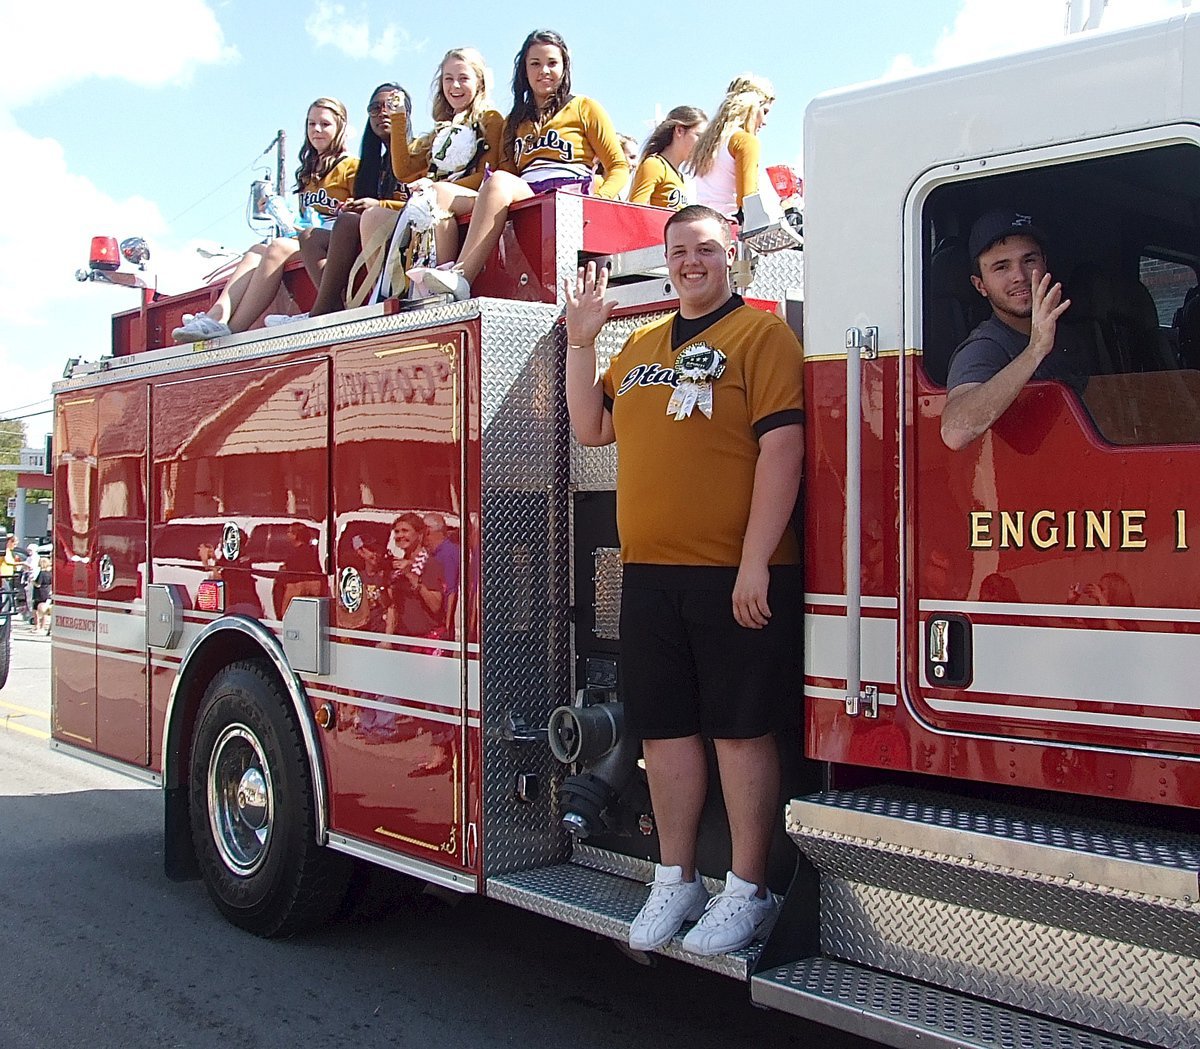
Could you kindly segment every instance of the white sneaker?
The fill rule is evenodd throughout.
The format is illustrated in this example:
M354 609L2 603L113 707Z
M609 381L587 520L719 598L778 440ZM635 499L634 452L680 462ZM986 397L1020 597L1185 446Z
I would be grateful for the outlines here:
M196 342L231 335L231 330L227 324L213 319L202 312L194 315L179 327L174 329L172 333L173 339L177 342Z
M769 891L764 899L757 897L758 886L743 880L730 871L723 891L710 899L703 915L683 939L683 949L698 955L718 955L741 949L770 930L778 909L773 896Z
M264 326L269 327L277 326L297 321L305 320L309 318L309 312L303 312L295 315L279 314L268 314L264 319Z
M471 288L469 283L461 272L455 269L415 268L407 272L410 279L424 286L427 291L434 294L450 294L457 302L471 298Z
M186 336L190 331L190 327L196 315L188 312L181 315L181 325L172 331L173 340L177 342L193 341Z
M693 921L700 917L709 898L707 892L699 876L690 882L682 881L682 866L665 866L658 864L655 868L655 879L650 885L649 897L635 918L630 929L628 942L632 949L642 951L653 950L669 942L686 921Z

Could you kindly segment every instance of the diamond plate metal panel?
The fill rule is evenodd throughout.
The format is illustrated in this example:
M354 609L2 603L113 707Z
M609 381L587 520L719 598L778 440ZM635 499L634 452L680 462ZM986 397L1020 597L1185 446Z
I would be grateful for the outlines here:
M615 875L646 885L652 881L655 875L655 865L654 861L611 851L580 843L576 843L572 852L571 863ZM700 874L701 880L710 894L716 894L724 889L724 880Z
M793 802L788 813L789 832L822 873L822 944L827 954L1006 1004L1164 1046L1200 1044L1200 905L1187 893L1195 877L1197 838L1084 820L894 788L849 793L829 792ZM1182 895L1159 895L1129 888L1143 883L1182 891Z
M1169 1049L1200 1044L1200 964L1193 958L1149 949L839 879L823 877L821 897L823 951L836 957L1080 1025L1109 1031Z
M804 252L795 250L786 250L759 256L753 280L745 294L752 298L781 301L789 291L794 295L802 293L804 274Z
M1035 812L1024 808L972 800L969 804L931 792L887 786L869 791L825 792L801 800L825 809L877 815L908 824L914 828L945 829L1038 844L1077 853L1127 860L1185 871L1194 877L1200 869L1200 837L1152 829L1131 827L1079 817L1067 821L1052 814Z
M569 839L558 825L555 796L562 769L544 742L516 744L502 738L509 715L520 714L529 726L544 727L553 708L570 701L568 487L568 427L563 388L563 343L561 327L553 324L559 309L548 304L479 300L481 319L482 588L483 866L485 876L558 862L569 854ZM513 796L518 773L537 773L545 787L534 802L525 804Z
M594 555L595 624L594 631L597 637L608 640L619 640L619 630L623 569L619 548L597 548Z
M584 202L582 194L559 192L555 196L555 228L556 274L555 292L557 305L565 308L564 281L577 277L580 253L583 249L584 216Z
M1120 940L1168 952L1200 956L1200 909L1195 905L1085 884L1074 880L1034 877L977 861L933 856L881 841L866 849L860 840L814 832L803 838L802 850L825 874L975 909L1001 913L1036 923L1113 940Z
M1057 1023L829 959L813 957L757 975L751 980L753 1001L871 1038L886 1039L886 1044L915 1049L1133 1049L1130 1045L1102 1034L1062 1026Z
M568 863L489 878L486 891L489 896L620 941L626 941L631 923L648 895L645 884L599 870ZM656 952L716 972L745 980L762 949L757 943L740 951L716 957L704 957L684 951L681 946L682 937L689 925L668 944Z

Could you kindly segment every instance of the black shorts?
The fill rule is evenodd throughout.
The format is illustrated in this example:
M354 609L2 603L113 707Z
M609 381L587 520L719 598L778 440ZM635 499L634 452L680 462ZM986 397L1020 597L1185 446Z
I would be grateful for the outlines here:
M781 729L802 701L802 646L803 586L798 566L772 567L768 595L772 617L763 629L742 628L733 617L732 594L736 570L643 565L626 565L620 619L620 685L627 725L643 739L679 738L699 734L707 738L752 739Z

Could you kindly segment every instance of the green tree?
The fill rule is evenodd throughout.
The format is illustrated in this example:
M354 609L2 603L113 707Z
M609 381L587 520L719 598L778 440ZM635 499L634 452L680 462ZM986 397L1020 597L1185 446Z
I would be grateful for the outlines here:
M22 420L0 419L0 464L20 464L20 450L25 446L25 424ZM13 471L0 471L0 510L7 529L10 533L14 523L7 513L8 499L15 494L17 477L17 473Z

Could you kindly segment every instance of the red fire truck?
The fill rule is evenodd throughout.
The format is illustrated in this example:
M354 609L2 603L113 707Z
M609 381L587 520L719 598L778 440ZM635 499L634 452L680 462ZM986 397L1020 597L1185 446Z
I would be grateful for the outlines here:
M1200 463L1200 20L1187 15L1134 31L1086 35L1016 57L835 93L811 103L805 129L805 248L760 257L747 294L802 325L806 350L805 677L795 683L795 730L784 739L787 798L769 876L784 905L768 941L716 960L663 952L747 980L753 1001L901 1046L1200 1046L1200 567L1196 484ZM76 367L55 389L54 746L162 786L168 875L200 875L227 918L261 935L282 935L327 916L342 897L351 861L372 861L454 891L481 893L621 940L641 902L657 842L636 740L621 737L613 451L573 445L563 399L559 281L587 257L612 257L621 309L602 337L604 353L672 299L670 286L643 263L666 217L657 210L561 194L515 208L502 246L467 303L387 304L181 349L168 344L181 313L210 302L214 289L152 301L114 318L112 356ZM938 435L949 353L986 313L971 284L965 237L975 216L1002 205L1036 215L1095 371L1081 395L1057 382L1031 382L989 434L951 453ZM408 513L430 523L445 586L422 613L395 595L387 576ZM703 873L724 872L729 842L715 803L700 836Z

